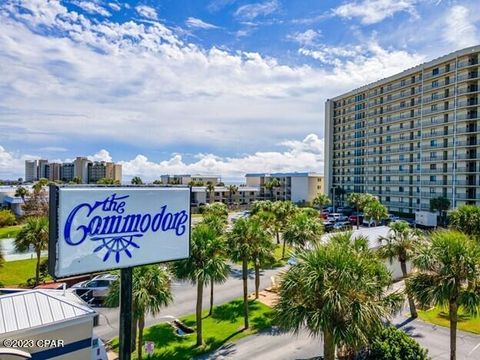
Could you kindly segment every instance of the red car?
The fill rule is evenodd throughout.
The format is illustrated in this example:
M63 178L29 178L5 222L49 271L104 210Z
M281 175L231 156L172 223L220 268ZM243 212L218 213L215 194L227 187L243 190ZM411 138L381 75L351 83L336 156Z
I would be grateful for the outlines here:
M363 217L364 216L360 215L353 214L349 216L348 220L352 226L357 224L357 217L359 218L358 220L358 224L360 224L361 225L363 221Z

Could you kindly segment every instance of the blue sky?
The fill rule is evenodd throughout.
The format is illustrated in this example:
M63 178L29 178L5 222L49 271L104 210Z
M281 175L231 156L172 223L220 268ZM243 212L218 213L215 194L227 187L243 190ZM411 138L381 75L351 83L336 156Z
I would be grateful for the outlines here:
M297 1L275 0L258 1L224 0L197 1L175 0L145 1L85 0L63 1L7 0L0 3L0 178L15 178L23 175L24 159L43 157L52 160L67 160L81 154L95 159L112 160L123 163L125 179L137 175L153 180L164 173L221 173L226 180L239 181L246 172L273 171L323 171L324 102L328 98L455 50L480 43L480 14L477 1L417 0Z

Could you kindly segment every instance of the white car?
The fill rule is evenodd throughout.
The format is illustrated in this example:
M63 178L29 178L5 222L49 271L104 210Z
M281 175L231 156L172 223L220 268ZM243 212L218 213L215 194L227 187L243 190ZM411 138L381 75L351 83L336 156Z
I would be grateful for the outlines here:
M398 216L392 214L388 214L388 220L392 222L397 221L400 219Z
M118 279L118 275L108 274L104 274L96 276L90 280L83 281L73 285L72 290L85 301L90 303L94 301L103 301L108 294L111 284Z
M373 226L377 226L377 222L376 224L375 220L371 219L370 220L364 219L362 223L363 226L371 227Z

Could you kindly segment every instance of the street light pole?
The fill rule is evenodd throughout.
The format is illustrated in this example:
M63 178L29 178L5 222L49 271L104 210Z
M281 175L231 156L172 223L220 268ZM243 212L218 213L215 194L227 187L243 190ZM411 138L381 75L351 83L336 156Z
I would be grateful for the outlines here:
M119 341L119 360L130 360L132 351L132 300L132 288L133 268L125 268L120 270L121 277L120 282L120 318Z

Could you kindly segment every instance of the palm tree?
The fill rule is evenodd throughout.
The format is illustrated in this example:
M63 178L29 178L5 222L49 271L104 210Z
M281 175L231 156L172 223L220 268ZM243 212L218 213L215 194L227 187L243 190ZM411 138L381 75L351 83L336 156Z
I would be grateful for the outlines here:
M273 204L273 202L269 200L257 200L252 203L250 207L251 214L254 215L262 211L272 212Z
M388 235L385 237L380 237L379 242L381 246L378 252L381 258L388 259L391 264L395 257L400 263L403 278L407 278L408 275L407 270L407 261L410 261L413 255L415 250L419 245L421 236L418 230L411 229L408 223L404 221L397 221L389 224L390 229ZM416 319L418 315L413 297L409 294L407 293L411 317Z
M323 231L322 223L316 218L310 217L307 213L300 211L293 216L287 224L285 231L283 235L284 245L282 252L282 259L285 255L285 243L298 248L303 248L310 243L315 243L320 240L320 237Z
M435 306L448 307L450 326L450 360L456 360L456 341L458 317L458 312L461 308L466 314L478 315L480 308L480 246L465 234L452 230L443 230L432 233L431 242L425 244L419 248L413 259L414 264L418 270L407 281L407 289L422 306Z
M131 184L138 185L144 184L143 183L142 179L138 176L134 176L131 180Z
M363 209L363 208L366 204L367 198L365 194L359 193L350 193L347 198L347 202L348 204L356 209L357 219L357 229L359 229L360 222L359 218L359 214Z
M397 293L386 294L386 288L391 282L390 274L382 261L366 246L360 246L354 241L336 241L334 234L329 244L314 243L311 250L302 250L297 253L297 264L292 266L284 273L279 292L279 300L275 307L275 319L282 329L292 330L296 333L305 326L314 337L323 333L324 347L323 355L326 360L335 360L336 349L358 349L367 344L372 334L383 328L383 321L393 315L401 305L401 296ZM339 235L345 238L345 233Z
M29 217L14 241L15 250L18 252L27 252L32 246L35 252L37 260L36 266L35 285L36 287L39 283L40 271L40 261L41 251L48 249L49 231L48 219L45 217Z
M196 326L197 338L196 345L200 347L203 343L202 328L202 315L203 289L210 278L209 270L212 268L212 260L210 257L215 255L215 252L211 250L211 244L217 241L217 233L215 229L207 224L201 222L193 229L191 237L191 255L188 259L177 261L172 263L171 268L173 273L177 278L189 280L197 286L196 317Z
M252 258L254 266L255 276L255 299L259 299L260 275L260 268L268 264L272 264L275 260L274 254L274 244L272 243L270 235L266 229L261 225L255 229L255 233L252 234L254 238L252 242Z
M82 183L82 179L80 177L76 176L72 179L72 182L76 184L80 184Z
M440 223L444 225L446 221L446 214L451 205L450 200L445 197L441 196L439 197L430 199L430 210L433 211L438 211L440 216Z
M377 200L375 201L371 201L366 204L363 210L364 210L364 218L368 220L372 220L377 224L388 217L388 209ZM358 215L357 217L357 222L358 220Z
M255 243L262 240L264 234L264 230L260 221L255 217L251 217L249 218L239 218L234 224L233 228L227 236L227 250L230 257L233 261L242 261L242 267L243 292L244 308L244 329L249 329L248 308L248 286L247 282L248 276L248 262L254 260Z
M25 197L29 194L28 190L24 187L22 186L18 186L16 190L15 195L17 197L21 197L21 198L24 204L25 202Z
M166 306L173 301L170 284L170 279L168 271L163 267L156 265L149 265L145 266L133 267L132 295L133 319L133 325L137 324L138 328L137 351L137 358L142 360L143 340L143 335L145 324L145 315L150 314L154 316L159 314L161 308ZM109 306L118 306L120 290L120 281L118 280L111 285L106 302Z
M462 205L449 213L449 221L452 228L462 232L475 238L480 240L480 207L472 205Z
M270 192L270 200L273 200L273 192L276 188L280 187L280 182L278 178L271 178L270 180L265 183L265 188L269 190ZM277 196L275 196L275 201L277 200Z
M283 230L287 224L289 220L297 210L297 206L290 201L278 201L272 204L272 211L275 217L275 221L273 225L276 237L277 244L280 244L280 234Z
M320 193L315 197L313 201L313 205L317 206L321 209L326 205L330 204L331 202L328 196L322 193Z
M229 203L231 206L232 202L233 196L238 190L238 186L234 185L229 185L227 188L229 192Z
M210 203L213 203L214 199L213 194L215 190L215 186L212 182L208 181L207 184L207 190L209 194L209 199Z

